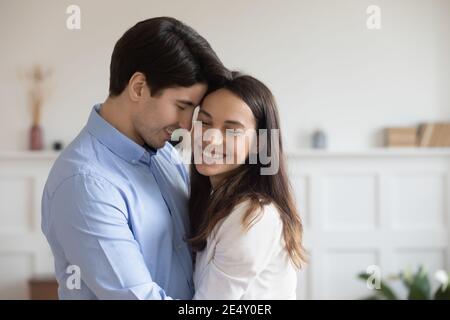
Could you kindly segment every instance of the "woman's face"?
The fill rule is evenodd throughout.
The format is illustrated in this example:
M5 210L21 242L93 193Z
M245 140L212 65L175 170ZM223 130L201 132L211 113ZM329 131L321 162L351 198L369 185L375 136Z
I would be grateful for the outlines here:
M231 92L225 89L220 89L212 93L205 97L199 111L197 119L200 123L194 128L193 139L194 160L197 170L200 174L211 177L211 182L220 180L227 175L227 173L235 169L244 163L252 147L256 142L256 120L251 110L247 104ZM200 128L200 133L194 132ZM195 159L195 153L200 156Z

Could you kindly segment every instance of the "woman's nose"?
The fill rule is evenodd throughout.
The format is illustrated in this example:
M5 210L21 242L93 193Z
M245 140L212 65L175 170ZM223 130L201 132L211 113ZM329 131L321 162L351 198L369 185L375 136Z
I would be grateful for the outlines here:
M221 130L213 129L211 135L210 140L211 144L216 145L221 145L223 143L223 139L222 134L220 131Z

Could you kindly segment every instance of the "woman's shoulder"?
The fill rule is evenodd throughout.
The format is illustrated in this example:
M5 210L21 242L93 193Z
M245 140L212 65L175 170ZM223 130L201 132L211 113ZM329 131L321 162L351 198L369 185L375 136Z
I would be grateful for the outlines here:
M256 206L254 211L248 217L247 214L249 208L255 207L250 200L246 200L235 206L233 210L223 221L214 235L215 245L219 246L219 252L231 250L235 253L231 253L241 258L252 259L259 255L264 256L276 248L282 245L283 226L277 206L272 203L263 204Z
M270 201L267 202L260 199L258 203L254 204L253 200L245 199L237 204L232 211L233 214L241 215L245 214L250 207L254 207L254 210L262 216L266 216L267 218L278 219L280 218L280 214L279 210L277 206L274 202Z
M277 229L277 227L281 227L282 223L279 210L275 203L271 202L254 204L251 200L247 199L242 201L236 205L228 216L224 219L223 224L224 227L230 226L234 226L238 224L242 225L244 228L249 230L253 228L262 228L269 226L273 229ZM248 218L249 226L248 224L248 228L245 228L245 218ZM249 209L252 209L250 213L249 213ZM247 217L247 214L251 215Z

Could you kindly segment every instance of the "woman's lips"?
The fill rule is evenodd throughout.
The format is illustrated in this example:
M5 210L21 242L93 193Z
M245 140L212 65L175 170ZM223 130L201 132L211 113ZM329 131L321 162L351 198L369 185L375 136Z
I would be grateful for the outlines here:
M205 151L205 149L202 153L203 157L203 160L207 159L207 164L218 162L223 163L224 158L225 158L224 154L220 153L213 153L209 151Z

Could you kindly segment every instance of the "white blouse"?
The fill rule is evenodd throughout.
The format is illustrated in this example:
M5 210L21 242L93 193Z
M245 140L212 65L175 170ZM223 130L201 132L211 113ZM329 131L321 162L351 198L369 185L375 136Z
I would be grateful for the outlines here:
M284 239L282 229L282 222L277 209L273 204L265 205L260 216L246 232L242 223L242 218L250 203L244 202L237 206L226 218L219 222L207 240L207 245L203 251L197 253L194 275L195 292L194 299L215 299L219 300L246 299L296 299L297 273L284 246Z

